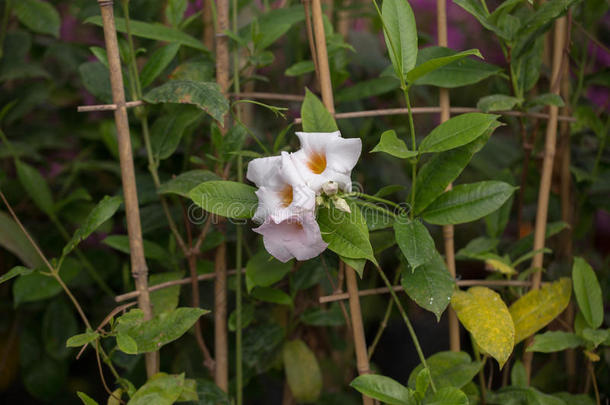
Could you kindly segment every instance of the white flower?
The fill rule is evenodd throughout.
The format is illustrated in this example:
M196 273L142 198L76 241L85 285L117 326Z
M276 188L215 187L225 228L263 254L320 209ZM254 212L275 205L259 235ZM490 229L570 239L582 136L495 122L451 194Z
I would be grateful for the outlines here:
M256 192L259 202L257 209L252 220L262 223L270 217L277 223L295 215L299 215L306 211L312 211L315 207L315 193L305 184L304 179L300 175L288 153L282 152L282 156L254 159L249 163L246 177L260 188Z
M327 195L330 196L337 194L338 190L338 183L337 183L333 181L329 181L329 182L323 184L322 187L323 192Z
M266 249L269 253L282 262L286 262L294 257L298 260L303 261L316 257L326 249L328 244L323 241L319 227L314 217L313 211L309 211L302 214L286 218L281 221L275 221L270 216L260 227L252 229L263 236L263 242Z
M332 181L337 182L340 188L347 191L351 190L351 171L356 164L360 155L362 146L360 138L345 139L340 136L340 131L329 133L317 133L295 132L300 140L302 148L291 155L299 172L309 187L318 194L325 183Z

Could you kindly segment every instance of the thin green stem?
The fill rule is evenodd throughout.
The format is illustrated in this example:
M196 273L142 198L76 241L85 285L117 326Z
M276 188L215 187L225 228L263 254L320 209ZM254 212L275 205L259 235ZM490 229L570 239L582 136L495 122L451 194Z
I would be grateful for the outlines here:
M393 309L394 301L392 298L388 302L384 316L380 324L376 334L368 350L368 357L370 361L381 338L387 326L389 318ZM397 271L395 277L393 284L394 285L397 283L400 277L400 271Z
M407 315L407 314L395 292L392 285L383 271L380 267L376 267L381 277L385 284L388 288L391 295L406 325L413 342L421 363L425 369L426 369L430 372L428 365L415 331ZM432 378L431 373L429 373L430 377L430 384L432 388L433 392L436 392L436 387Z
M394 213L384 208L372 203L366 201L358 200L354 200L355 203L362 206L375 210L393 218L394 218L398 217Z
M241 271L237 271L236 276L236 397L237 405L242 405L243 401L243 375L242 352L242 288ZM237 223L236 228L236 269L242 269L242 253L243 227ZM243 158L241 155L237 157L237 176L238 182L243 182Z
M481 367L479 370L478 375L480 387L481 397L481 405L485 405L486 401L486 390L484 373L484 369L487 358L487 354L481 359L480 352L476 343L471 334L471 341L474 354L476 361L481 362Z
M388 200L382 198L367 194L358 192L352 192L344 194L343 193L342 197L356 197L387 204L399 209L403 209L396 203L392 201Z
M77 300L72 293L68 287L61 278L59 274L59 268L55 269L52 269L51 272L52 275L60 285L69 298L72 302L84 323L87 329L92 329L91 325L82 308Z
M416 152L417 147L415 131L413 117L409 95L409 87L403 87L402 90L403 91L408 111L408 117L410 133L411 136L412 150ZM418 161L416 159L411 161L411 172L412 182L410 194L410 199L411 209L409 213L412 220L415 213L414 209L417 178L417 165Z

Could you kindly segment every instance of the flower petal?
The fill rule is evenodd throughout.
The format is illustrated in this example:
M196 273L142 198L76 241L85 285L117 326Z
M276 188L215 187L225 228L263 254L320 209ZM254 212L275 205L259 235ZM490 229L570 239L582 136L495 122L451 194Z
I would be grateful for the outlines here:
M292 216L280 222L275 222L272 218L268 218L262 225L252 230L263 235L263 242L266 250L280 261L285 262L294 257L298 260L307 260L317 256L325 250L328 245L322 240L320 230L312 212L308 212L301 216Z
M271 156L273 157L257 158L249 162L247 170L246 178L258 186L269 185L271 180L275 178L280 168L281 158L280 156Z
M336 138L330 142L326 150L327 166L339 172L349 172L354 168L360 156L362 148L362 142L360 138L351 138L347 139L343 138Z

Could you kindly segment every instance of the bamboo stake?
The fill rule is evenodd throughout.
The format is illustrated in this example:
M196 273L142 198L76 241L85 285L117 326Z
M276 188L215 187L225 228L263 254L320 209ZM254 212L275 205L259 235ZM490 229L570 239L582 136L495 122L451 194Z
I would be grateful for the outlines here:
M224 392L228 392L228 351L227 328L227 291L226 284L227 280L226 257L226 245L223 241L216 250L215 259L215 271L216 275L214 300L215 304L214 308L215 336L215 382Z
M534 242L533 251L540 251L534 257L532 261L531 267L536 268L542 268L544 259L542 251L545 244L545 236L548 212L548 208L555 152L556 147L558 106L549 106L549 120L547 124L544 155L538 200L534 238ZM566 39L566 33L567 21L566 17L562 17L555 22L553 46L553 59L550 92L554 94L559 94L561 79L561 69ZM533 356L533 352L525 352L523 358L523 362L529 379L531 372L531 365ZM536 272L532 277L532 289L540 289L541 277L542 272ZM530 344L532 339L530 337L526 343L526 346Z
M355 270L343 262L340 266L344 266L349 300L352 329L356 354L357 364L357 368L359 375L371 373L370 372L366 341L363 325ZM331 114L334 114L335 110L326 43L326 38L324 30L321 0L311 0L314 36L316 47L319 70L319 80L321 88L322 100L325 106ZM372 399L363 395L363 405L373 405L374 403Z
M212 52L214 48L214 37L215 29L214 25L213 6L213 0L203 0L202 15L202 19L204 28L203 35L203 42L206 47Z
M361 118L394 115L403 115L408 112L408 108L392 108L390 109L381 109L361 111L338 113L334 114L335 119ZM491 112L507 116L526 117L530 117L546 119L550 118L549 114L530 112L526 113L518 111L491 111ZM433 114L440 113L441 109L440 107L412 107L411 110L413 114ZM482 112L476 108L464 107L450 107L450 114L457 114L473 112ZM557 120L560 121L574 122L577 120L573 117L561 116L557 116ZM300 117L294 120L294 124L299 124L302 122Z
M449 271L454 279L456 276L456 269L454 239L454 229L453 225L444 225L443 230L446 264ZM447 27L446 0L437 0L437 16L438 46L448 46ZM453 351L460 351L460 334L458 318L454 310L450 306L448 311L449 331L449 337L450 349ZM450 119L450 103L449 90L445 88L439 88L439 102L441 110L440 117L441 124ZM447 187L446 191L453 189L451 182Z
M113 102L117 107L114 111L115 124L117 129L119 156L127 222L129 240L132 275L135 281L136 290L139 291L138 304L144 314L144 320L152 319L152 311L148 288L148 271L144 254L141 226L131 143L121 67L115 26L112 0L98 0L102 15L104 34L110 73L110 78L113 98ZM159 368L157 352L146 353L146 369L148 378L158 372Z
M224 241L216 250L215 261L215 271L216 275L214 301L215 343L215 382L223 391L228 392L228 347L227 324L227 296L226 281L227 277L226 258L226 245ZM228 38L225 33L229 28L229 0L216 0L217 13L216 36L216 78L222 92L226 95L229 89L229 71L230 67ZM225 119L223 135L227 127L227 119Z
M148 291L151 292L175 286L185 285L191 283L192 281L191 277L187 277L182 279L169 281L153 285L148 288ZM115 302L121 302L138 297L140 293L138 290L119 295L114 298ZM217 277L215 273L210 273L206 274L198 275L196 279L198 282L201 281L213 280ZM235 270L228 270L227 275L234 275L238 272ZM246 272L244 267L244 269L242 269L242 273Z

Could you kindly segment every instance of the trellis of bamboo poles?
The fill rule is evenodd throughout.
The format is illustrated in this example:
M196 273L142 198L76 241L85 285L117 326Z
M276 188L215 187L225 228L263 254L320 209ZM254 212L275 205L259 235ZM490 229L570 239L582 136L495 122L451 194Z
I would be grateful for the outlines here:
M144 315L144 320L152 319L152 310L148 288L148 269L145 259L137 193L135 173L124 89L112 0L98 0L102 18L105 43L108 59L111 87L114 107L114 118L117 132L119 156L130 250L131 270L135 282L135 286L138 293L138 304ZM146 353L145 359L147 375L150 377L159 371L159 361L158 352Z
M542 268L544 259L542 251L545 245L548 210L551 185L556 148L559 106L550 105L549 110L549 118L547 124L545 138L544 155L538 197L533 250L537 252L532 259L531 268ZM567 17L561 17L555 23L553 41L553 48L550 84L550 93L559 95L561 87L562 65L567 39ZM534 353L526 351L523 356L523 363L529 380L531 373L531 366ZM536 272L532 277L532 289L540 289L542 272ZM526 346L532 343L531 336L526 342Z

